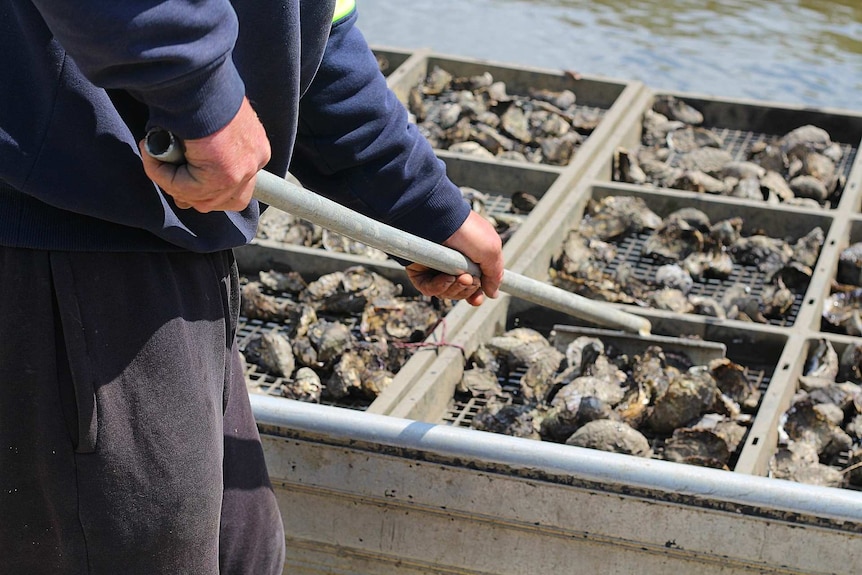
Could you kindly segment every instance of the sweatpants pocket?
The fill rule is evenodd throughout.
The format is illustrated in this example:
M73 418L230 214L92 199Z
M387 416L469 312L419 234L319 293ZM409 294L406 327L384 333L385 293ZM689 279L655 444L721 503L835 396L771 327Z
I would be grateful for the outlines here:
M62 329L56 336L59 394L64 415L76 453L93 453L96 449L98 430L98 412L94 381L94 373L89 361L85 324L81 316L75 283L74 270L69 259L69 254L62 252L51 252L50 259L54 293L58 319Z

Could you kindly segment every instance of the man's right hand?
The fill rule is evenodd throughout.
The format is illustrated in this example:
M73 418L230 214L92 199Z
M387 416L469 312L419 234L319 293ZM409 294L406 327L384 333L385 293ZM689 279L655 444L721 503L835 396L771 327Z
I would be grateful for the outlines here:
M162 162L147 155L144 141L139 143L145 171L150 178L175 200L177 207L184 209L193 208L202 213L213 211L241 211L247 207L252 198L256 175L270 160L271 151L267 136L248 100L244 99L235 117L222 129L207 137L184 141L186 164L176 165Z

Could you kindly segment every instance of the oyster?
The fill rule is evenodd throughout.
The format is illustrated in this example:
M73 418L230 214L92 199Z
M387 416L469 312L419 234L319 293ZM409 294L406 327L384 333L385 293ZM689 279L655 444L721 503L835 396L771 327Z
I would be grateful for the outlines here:
M632 196L607 196L596 202L590 202L587 213L580 224L580 234L585 237L606 240L631 232L638 232L645 229L654 229L660 226L662 222L662 218L650 210L643 199Z
M286 292L293 295L298 294L306 288L307 284L299 273L294 271L282 272L275 270L263 270L259 272L259 282L265 289L271 292Z
M703 147L711 147L720 148L724 146L723 140L713 131L702 127L685 126L685 127L673 130L668 133L667 140L668 147L675 151L685 153Z
M649 443L644 435L623 422L606 419L599 419L587 423L580 428L566 440L565 444L644 457L651 457L652 453Z
M671 380L666 391L656 398L652 411L647 418L646 422L656 433L670 433L675 429L683 426L699 417L703 412L715 402L718 392L716 382L708 370L695 367L684 373L679 374Z
M360 388L363 395L369 398L375 398L383 392L392 382L395 376L392 372L386 369L371 369L366 363L366 368L362 373L361 377L362 379Z
M814 446L805 442L794 442L788 446L779 448L770 463L770 472L774 478L785 479L808 484L832 487L842 487L845 480L843 474L838 470L820 463Z
M571 382L563 386L556 394L551 403L552 407L564 404L569 405L576 405L584 397L593 397L608 405L615 405L623 399L625 390L618 381L592 376L585 375L574 378Z
M839 358L837 353L831 343L825 339L819 339L805 362L804 371L806 377L821 379L828 381L835 381L837 375L839 370Z
M825 130L814 125L808 124L795 129L784 135L778 142L781 151L789 156L798 156L803 153L810 151L822 151L827 149L832 143L829 133Z
M495 372L485 368L478 367L464 370L462 377L456 388L456 392L461 393L466 393L474 397L489 398L502 395L503 391Z
M709 369L720 391L736 402L743 405L753 411L760 399L760 392L754 383L749 380L744 367L726 358L712 360L709 364Z
M586 374L588 370L605 351L604 343L598 338L587 336L579 336L566 346L565 354L565 358L570 369L573 369L575 377Z
M693 306L682 290L671 288L663 288L657 290L650 294L649 301L651 307L661 310L665 310L677 313L689 313L693 310Z
M538 202L538 199L533 195L529 193L521 191L515 191L511 197L512 211L517 214L528 214L534 209Z
M672 437L667 440L661 453L663 459L676 462L723 469L728 469L727 465L729 461L731 452L726 441L715 432L707 429L687 428L679 428L674 431Z
M647 183L647 175L639 165L635 154L632 154L624 148L616 148L614 155L614 180L627 183L642 184Z
M765 286L761 296L763 316L767 318L783 318L788 314L795 302L795 295L785 284L781 277L777 275L775 284Z
M773 273L787 264L793 255L793 249L784 240L760 234L756 234L748 237L742 237L730 246L730 253L736 262L745 265L754 265L761 271L768 274Z
M307 336L302 336L294 339L292 346L295 358L301 365L311 367L318 366L317 351Z
M249 360L259 364L268 372L279 377L290 377L295 367L295 360L290 340L286 336L274 330L265 333L261 336L250 341L245 350L245 357Z
M292 380L282 383L281 388L282 395L287 398L316 403L320 402L323 386L319 375L313 369L303 366L296 370L296 374Z
M327 364L337 361L353 345L353 339L348 327L339 322L320 319L308 328L308 337L316 351L317 361Z
M557 371L564 357L562 353L553 347L549 346L536 348L527 361L527 369L520 381L520 390L525 401L532 402L540 401L546 397L553 384L553 376Z
M351 350L347 350L339 355L333 367L332 373L326 382L325 391L328 396L337 399L345 397L354 391L358 391L362 389L362 377L366 368L365 363L361 355L355 351Z
M260 282L250 282L242 286L241 293L241 314L250 319L256 319L264 321L282 322L288 319L296 306L293 302L264 293Z
M729 163L733 161L732 155L725 150L711 147L705 147L696 149L681 155L677 160L676 165L685 170L696 170L710 175L718 173Z
M652 106L652 110L662 115L671 120L676 120L691 125L699 125L703 123L704 119L702 114L684 101L671 95L657 95Z
M643 255L650 257L661 263L671 263L683 260L691 254L702 250L704 246L704 240L703 233L683 219L666 219L660 227L646 239L642 251Z
M534 406L519 404L509 404L496 400L491 400L475 414L472 424L474 429L532 439L541 439L539 432L541 425L542 417Z
M808 175L799 175L790 180L789 185L795 196L801 198L808 198L813 200L820 204L824 202L829 195L829 191L826 185L816 177Z

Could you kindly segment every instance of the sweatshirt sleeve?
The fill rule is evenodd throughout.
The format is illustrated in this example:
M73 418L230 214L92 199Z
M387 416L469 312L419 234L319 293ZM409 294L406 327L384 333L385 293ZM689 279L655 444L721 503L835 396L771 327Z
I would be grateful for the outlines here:
M181 1L177 0L89 0L78 2L60 2L49 0L33 0L49 28L77 66L90 81L101 88L125 90L149 107L149 125L169 129L183 139L199 138L211 134L226 125L239 109L246 89L230 57L238 32L237 18L228 0Z
M428 142L408 120L406 110L388 87L374 56L355 23L357 16L356 11L334 24L318 74L300 101L299 124L291 171L306 186L364 214L419 236L440 243L456 231L468 216L470 207L462 198L460 191L446 176L444 163L437 158Z

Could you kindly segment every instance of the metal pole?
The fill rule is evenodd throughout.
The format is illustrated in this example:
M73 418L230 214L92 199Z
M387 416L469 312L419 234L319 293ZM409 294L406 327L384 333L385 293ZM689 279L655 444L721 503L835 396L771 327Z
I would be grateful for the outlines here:
M479 267L459 252L374 220L266 171L260 171L257 175L254 197L262 202L385 252L451 275L467 273L480 278ZM500 288L504 292L536 304L605 326L649 336L651 323L645 318L619 310L607 304L594 301L517 273L505 270ZM181 142L169 133L154 131L147 135L147 150L154 158L171 163L180 163L183 157Z

